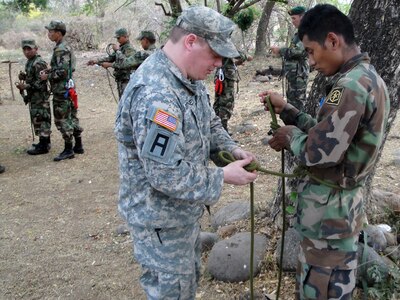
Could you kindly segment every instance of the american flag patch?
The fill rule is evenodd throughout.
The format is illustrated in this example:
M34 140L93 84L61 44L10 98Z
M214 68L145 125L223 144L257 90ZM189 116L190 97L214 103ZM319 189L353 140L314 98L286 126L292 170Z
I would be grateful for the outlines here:
M157 124L174 132L177 128L177 124L178 122L176 117L164 111L165 110L158 109L155 114L153 120L153 122L157 123Z

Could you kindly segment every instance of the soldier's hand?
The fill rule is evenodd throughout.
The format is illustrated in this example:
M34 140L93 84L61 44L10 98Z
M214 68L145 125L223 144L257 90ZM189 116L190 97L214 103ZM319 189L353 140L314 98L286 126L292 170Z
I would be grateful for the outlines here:
M26 96L25 96L23 99L26 106L30 101Z
M267 111L269 110L266 101L266 97L269 96L270 101L273 107L274 107L275 113L280 114L283 110L287 103L283 97L283 96L275 92L271 91L266 91L259 94L260 100L260 102L264 105L264 109Z
M271 46L273 47L270 47L270 50L272 53L273 54L276 56L279 56L280 47L275 46Z
M95 60L89 60L87 63L87 65L91 66L97 64L97 61Z
M112 44L112 49L115 51L119 50L119 45L117 44Z
M106 69L110 67L112 67L112 63L110 62L103 62L101 65L102 67Z
M21 91L27 88L27 85L23 83L16 83L16 87Z
M20 71L18 75L18 79L21 80L26 80L26 73L22 71Z
M292 136L292 130L298 127L291 125L286 125L288 126L283 126L279 128L274 132L273 137L268 142L271 148L272 148L277 151L281 151L283 149L289 149L290 145L290 141Z
M235 161L222 168L224 173L224 182L227 183L237 185L244 185L254 181L257 177L257 173L255 171L251 172L245 171L244 167L251 163L252 159L251 157L247 157L246 159L240 160Z

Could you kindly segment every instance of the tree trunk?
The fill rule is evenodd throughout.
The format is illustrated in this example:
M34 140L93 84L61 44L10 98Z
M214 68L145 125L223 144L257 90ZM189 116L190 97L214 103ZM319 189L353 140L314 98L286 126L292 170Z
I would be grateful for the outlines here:
M265 56L267 52L267 48L266 37L268 30L268 26L273 7L274 7L275 3L276 2L268 0L264 6L264 8L257 28L256 41L255 53L254 56L257 57L261 57Z
M370 1L354 0L351 7L349 15L353 23L357 39L361 49L364 52L368 52L372 63L387 85L389 91L391 106L388 124L385 131L384 141L382 147L383 148L385 141L395 119L399 108L400 84L400 43L399 39L400 33L400 0L384 0ZM372 182L376 169L376 163L375 168L371 174L367 179L364 192L365 196L366 211L370 211L369 206L371 198L371 190Z
M368 52L371 58L372 63L387 85L389 91L391 106L388 123L385 131L385 135L382 147L383 148L387 136L395 118L399 107L400 85L400 41L397 36L400 36L400 5L399 0L382 0L372 1L354 0L351 7L349 16L352 20L357 38L359 44L362 52ZM315 116L317 106L320 98L325 95L325 86L326 80L324 76L319 74L314 81L305 106L305 111L311 115ZM364 192L365 198L366 212L371 211L369 207L371 196L371 187L377 164L380 158L378 157L374 170L367 179ZM280 182L275 196L270 214L274 218L280 211L282 190ZM285 156L288 162L285 167L286 170L292 170L294 161L287 153ZM296 180L288 181L288 190L292 187L296 187Z

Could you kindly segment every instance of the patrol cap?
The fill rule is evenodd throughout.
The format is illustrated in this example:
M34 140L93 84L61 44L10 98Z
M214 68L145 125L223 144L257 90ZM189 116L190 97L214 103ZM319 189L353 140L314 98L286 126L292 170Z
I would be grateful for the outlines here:
M123 36L128 36L128 32L126 28L120 28L115 31L115 36L113 37L117 38Z
M231 35L236 25L231 20L214 10L204 6L191 6L183 11L177 20L176 25L177 26L189 32L197 35L205 39L212 50L223 57L231 58L238 57L239 54L231 39Z
M303 6L297 6L293 8L288 11L288 13L291 17L293 15L297 15L304 14L306 12L306 8Z
M23 39L21 42L21 46L22 48L27 47L32 48L30 49L37 48L37 46L35 40L31 39Z
M150 40L156 40L155 34L151 31L141 31L141 32L137 38L137 40L143 40L141 39L146 38Z
M63 22L59 20L53 20L49 23L50 24L44 27L49 30L53 30L66 31L66 24Z

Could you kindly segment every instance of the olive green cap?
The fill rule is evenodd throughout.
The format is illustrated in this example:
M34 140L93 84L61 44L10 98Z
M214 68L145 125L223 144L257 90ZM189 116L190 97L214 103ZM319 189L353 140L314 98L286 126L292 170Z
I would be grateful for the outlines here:
M151 31L141 31L141 32L137 38L137 40L143 40L141 39L146 38L150 40L156 40L155 34Z
M117 38L123 36L128 36L128 32L126 28L120 28L115 31L115 36L113 37Z
M306 12L306 8L303 6L297 6L293 8L288 11L288 13L290 16L295 15L300 15L305 13Z
M37 44L36 44L35 40L31 39L23 39L21 42L21 46L22 48L27 47L32 48L30 49L37 48Z
M53 20L49 23L50 24L44 27L49 30L53 30L66 31L66 24L63 22L59 20Z

